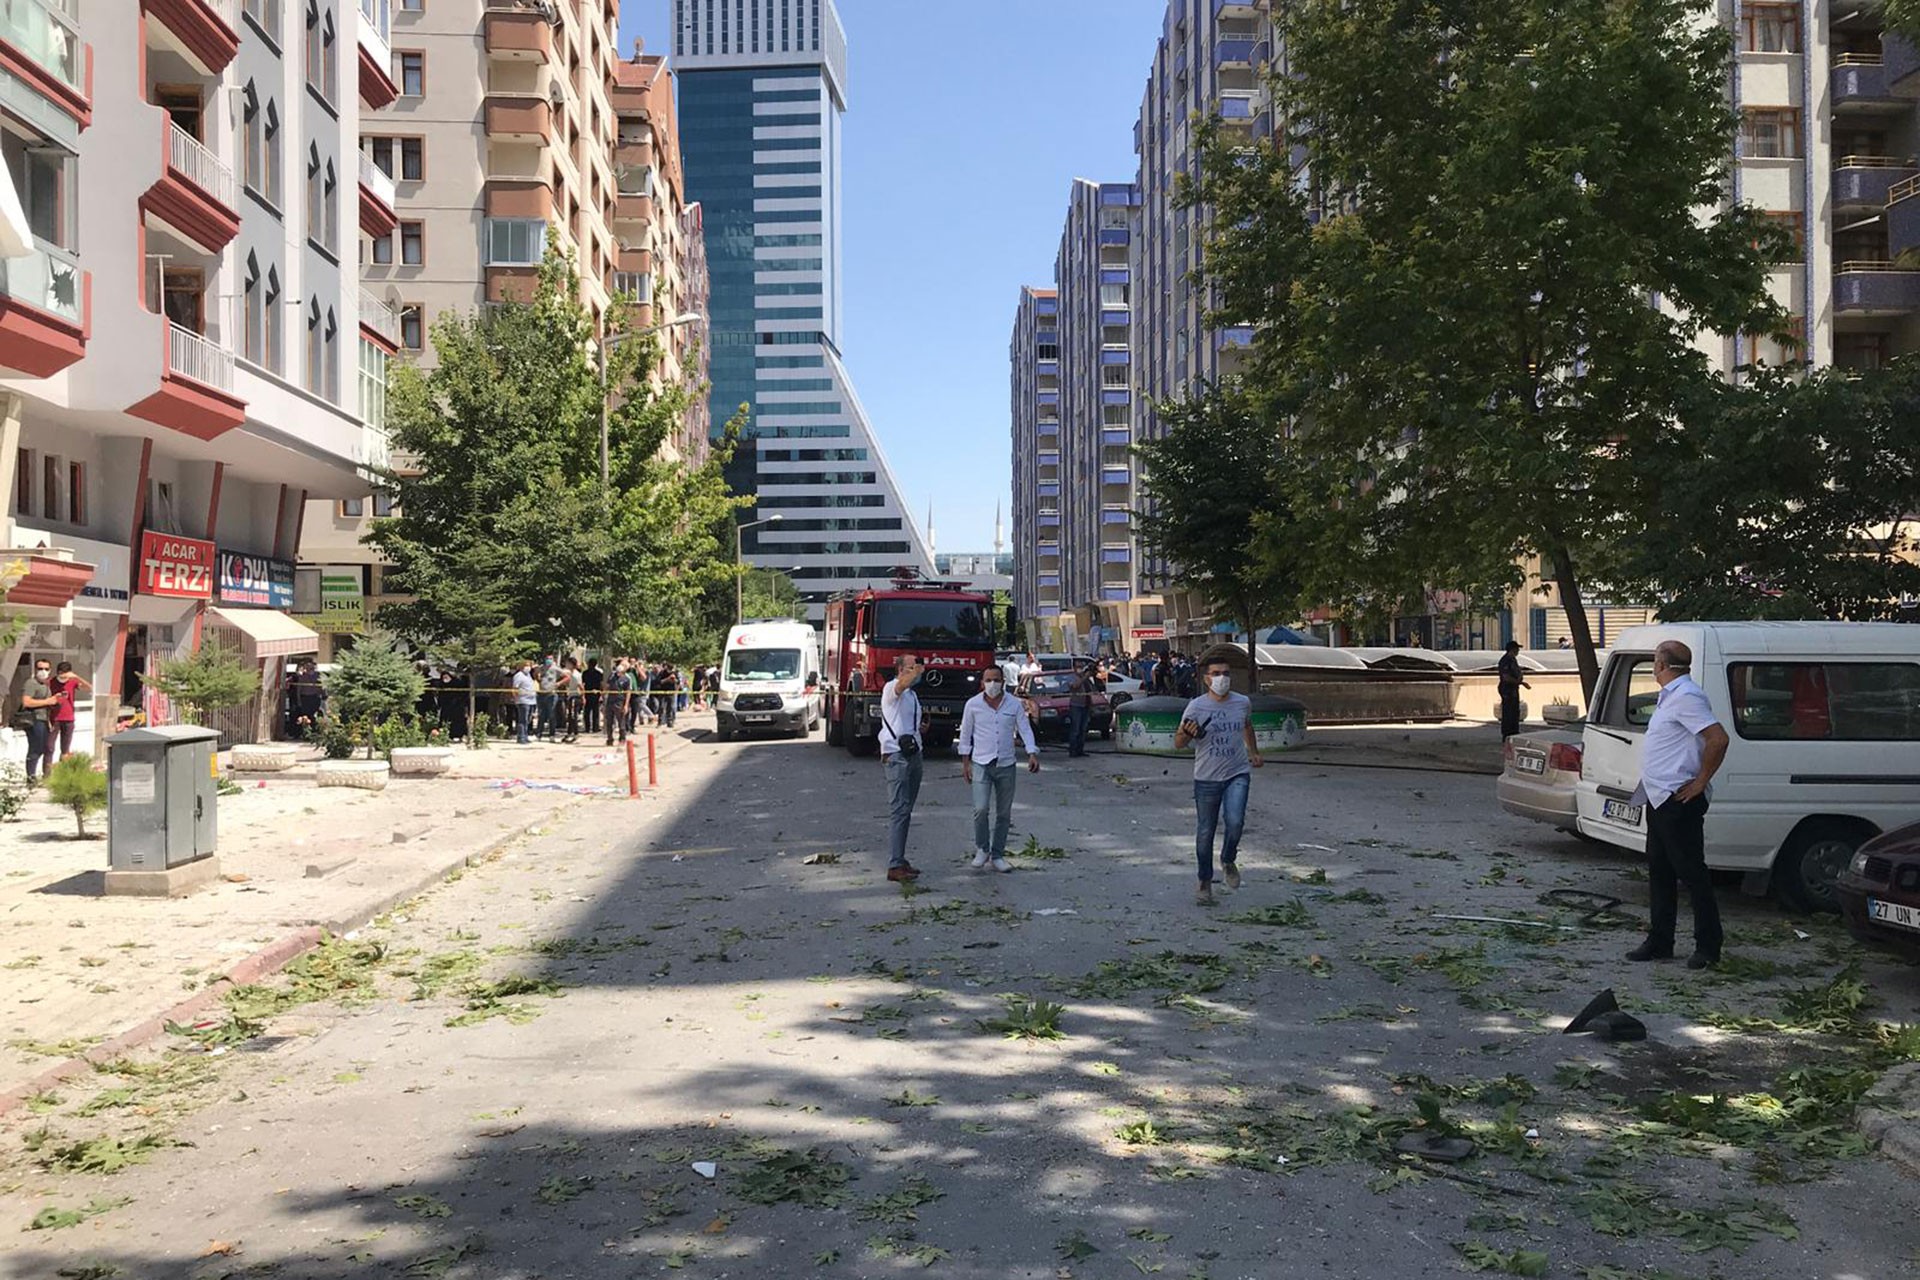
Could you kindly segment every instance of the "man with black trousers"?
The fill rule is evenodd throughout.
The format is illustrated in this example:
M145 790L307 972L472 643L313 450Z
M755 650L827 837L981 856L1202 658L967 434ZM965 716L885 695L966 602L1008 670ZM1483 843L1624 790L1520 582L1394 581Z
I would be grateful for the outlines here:
M1517 641L1509 641L1497 666L1501 733L1502 741L1518 734L1521 719L1519 689L1531 686L1524 680L1518 659L1521 646Z
M1705 693L1690 677L1691 650L1679 641L1664 641L1656 647L1652 673L1661 689L1642 744L1642 777L1632 801L1645 806L1650 900L1649 937L1626 958L1637 961L1671 958L1674 954L1679 882L1685 882L1694 912L1695 951L1687 963L1690 969L1712 968L1720 958L1723 935L1713 884L1704 856L1704 820L1709 807L1711 779L1724 760L1730 738L1715 716Z

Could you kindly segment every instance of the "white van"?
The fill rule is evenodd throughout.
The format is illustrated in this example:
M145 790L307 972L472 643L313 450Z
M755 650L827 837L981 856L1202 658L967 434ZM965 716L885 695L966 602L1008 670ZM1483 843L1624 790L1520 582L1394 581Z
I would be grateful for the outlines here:
M1640 776L1641 748L1659 689L1651 672L1655 646L1676 639L1692 649L1692 674L1730 737L1726 759L1714 780L1705 831L1707 861L1712 867L1746 872L1749 893L1773 892L1797 909L1838 910L1833 883L1860 844L1877 833L1920 819L1920 626L1887 623L1741 622L1659 624L1620 631L1595 690L1584 732L1582 772L1578 783L1578 827L1587 836L1635 850L1645 850L1645 808L1631 800Z
M789 619L739 624L728 631L721 669L717 718L719 738L730 741L741 731L764 730L789 732L805 738L822 720L824 708L820 677L822 668L820 634L808 623Z

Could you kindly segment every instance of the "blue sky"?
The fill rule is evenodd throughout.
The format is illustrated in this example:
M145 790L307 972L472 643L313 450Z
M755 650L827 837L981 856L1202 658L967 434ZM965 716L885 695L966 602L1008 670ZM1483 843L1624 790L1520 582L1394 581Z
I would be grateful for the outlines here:
M1130 182L1136 173L1131 136L1166 0L838 0L851 51L845 157L846 361L917 522L933 501L938 547L952 552L989 550L996 502L1006 508L1011 541L1009 343L1020 285L1050 283L1072 178ZM624 0L622 52L639 35L651 52L671 52L669 0Z

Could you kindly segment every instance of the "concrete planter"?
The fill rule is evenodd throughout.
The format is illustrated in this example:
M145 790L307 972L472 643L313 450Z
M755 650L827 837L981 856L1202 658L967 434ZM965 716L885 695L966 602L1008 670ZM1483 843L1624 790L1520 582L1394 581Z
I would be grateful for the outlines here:
M229 769L243 772L283 772L293 767L298 762L299 748L291 744L244 744L233 747L229 755Z
M450 769L454 754L452 748L440 747L394 748L390 754L391 770L394 775L427 776L436 776L444 774Z
M381 761L347 760L326 760L319 765L316 783L322 787L353 787L368 790L385 790L390 776L389 764Z

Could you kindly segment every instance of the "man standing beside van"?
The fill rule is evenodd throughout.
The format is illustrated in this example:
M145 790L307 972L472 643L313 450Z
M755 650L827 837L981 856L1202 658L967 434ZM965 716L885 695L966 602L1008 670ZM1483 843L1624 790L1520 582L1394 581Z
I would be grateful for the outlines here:
M1679 641L1664 641L1656 647L1652 671L1659 688L1656 707L1648 723L1642 747L1641 781L1632 800L1645 806L1651 926L1646 941L1626 957L1639 962L1674 956L1679 883L1684 881L1694 910L1695 951L1687 963L1690 969L1705 969L1718 963L1724 938L1713 885L1704 852L1704 821L1709 805L1711 779L1723 761L1730 741L1716 717L1704 692L1690 677L1692 651Z
M971 866L977 872L991 865L995 872L1012 872L1006 852L1017 774L1017 751L1024 745L1030 773L1040 771L1036 741L1023 705L1018 699L1005 696L1004 672L997 666L987 666L981 673L982 691L965 703L957 746L965 782L970 786L976 846Z

